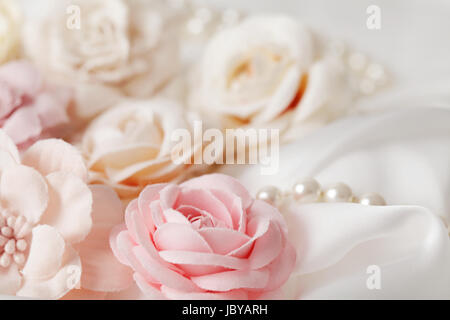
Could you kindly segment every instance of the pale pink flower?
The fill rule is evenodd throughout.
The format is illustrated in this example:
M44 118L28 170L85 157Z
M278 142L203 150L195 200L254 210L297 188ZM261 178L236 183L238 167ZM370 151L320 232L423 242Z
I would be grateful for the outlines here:
M109 204L119 204L117 210L121 213L120 202L113 191L103 186L87 186L87 170L82 157L75 148L61 140L51 139L39 141L24 152L21 159L15 143L0 129L0 294L40 298L59 298L80 284L86 283L87 287L99 288L104 278L99 277L91 267L95 263L89 253L96 250L97 261L103 262L107 260L109 255L112 262L107 270L120 270L120 264L114 262L112 253L108 246L108 234L112 225L121 221L115 211L105 211ZM86 245L93 247L94 240L98 240L97 245L91 251L85 250ZM110 213L110 222L102 215ZM109 286L117 285L117 280ZM104 234L102 243L102 229ZM105 277L109 273L104 271Z
M131 267L134 271L134 279L142 291L150 298L189 299L241 299L266 297L284 284L294 268L296 257L295 250L287 240L287 229L282 216L276 208L260 200L254 200L243 186L234 178L219 174L212 174L189 180L180 185L170 184L158 184L149 186L141 192L140 196L128 205L125 216L125 224L115 228L111 235L111 246L115 255L122 263Z
M24 29L24 46L26 54L48 72L48 74L72 85L75 89L76 115L84 119L89 119L110 107L125 97L149 97L157 92L176 74L179 60L177 35L175 31L179 20L175 10L170 10L166 0L69 0L54 1L48 0L41 0L38 7L44 14L27 20ZM72 13L68 15L66 10L73 9Z
M69 89L52 86L44 83L40 75L33 65L25 61L14 61L0 66L0 126L12 139L17 146L22 149L30 145L37 140L41 138L50 136L56 132L56 129L61 129L61 126L68 123L69 119L67 112L72 94Z

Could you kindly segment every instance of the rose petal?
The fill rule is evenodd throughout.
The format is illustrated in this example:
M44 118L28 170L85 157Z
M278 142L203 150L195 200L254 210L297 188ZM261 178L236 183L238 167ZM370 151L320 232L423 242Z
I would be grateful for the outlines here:
M236 257L240 258L247 257L253 247L255 241L264 235L268 230L270 225L269 220L257 218L250 222L249 225L250 232L248 234L253 237L248 242L244 244L240 247L228 253L227 255Z
M285 220L277 208L271 205L264 201L260 200L255 200L252 205L248 212L248 219L251 219L255 217L261 217L272 221L277 223L280 228L286 233L288 231Z
M234 250L240 247L252 239L246 235L239 232L231 229L221 228L203 228L197 231L209 245L214 253L221 254L225 255Z
M283 248L283 241L281 232L278 226L270 220L270 224L267 232L255 241L253 249L249 258L251 269L257 269L262 268L274 260L281 252Z
M225 190L210 189L210 192L226 206L230 214L233 221L233 229L237 230L243 233L247 232L246 231L246 215L243 210L242 201L238 196Z
M49 187L49 202L48 207L44 215L42 216L41 223L50 225L56 228L66 241L70 243L77 243L81 241L87 236L91 229L92 223L91 213L92 207L92 193L85 183L79 178L73 174L62 172L56 172L48 175L47 179Z
M139 273L134 273L133 277L138 287L145 296L146 299L153 300L166 300L166 299L162 293L156 288L148 283ZM134 298L133 296L133 300L135 300Z
M44 175L47 175L54 172L61 171L74 174L84 181L87 181L88 172L83 159L81 155L75 147L61 140L53 139L48 139L39 141L29 148L23 155L22 160L23 164L30 166L34 168Z
M189 189L183 188L179 194L177 202L176 207L183 205L184 206L190 206L206 211L217 219L225 223L227 226L232 227L233 223L230 214L224 204L212 195L208 190L204 189Z
M63 256L66 246L64 240L57 230L47 225L40 225L33 228L32 232L31 243L27 260L22 272L28 279L45 279L54 276L58 271L60 269Z
M3 65L0 69L0 79L8 84L23 95L34 96L40 89L42 85L42 80L36 68L30 63L24 60L17 61L13 61Z
M124 233L123 237L128 236L128 232L125 224L121 224L123 225L117 225L116 227L112 228L109 239L110 246L114 255L120 263L121 263L127 266L130 266L128 259L126 257L118 247L117 240L119 238L119 234Z
M7 133L16 144L20 144L25 143L30 140L38 138L41 134L43 130L40 120L37 114L36 110L30 107L25 107L17 110L6 120L3 126L3 130Z
M269 271L270 275L267 285L265 288L266 291L271 291L277 289L286 282L294 269L296 262L296 253L295 249L291 244L287 243L280 255L266 267Z
M142 247L133 247L132 250L138 260L145 269L152 277L158 281L157 283L166 285L172 288L178 289L183 291L192 292L196 292L200 291L189 279L183 276L176 272L165 267L152 258Z
M173 208L178 198L180 193L180 188L176 185L170 184L161 190L160 195L161 206L163 210L170 209L168 208Z
M210 189L225 190L232 193L237 195L242 201L243 209L246 210L253 202L252 198L246 188L237 180L233 177L221 174L211 174L207 175L204 175L200 177L189 180L181 184L180 186L183 187L202 189L203 188Z
M153 238L155 245L158 250L179 250L183 251L206 252L212 253L213 251L203 237L189 225L172 223L167 223L160 226L154 233Z
M163 211L163 214L167 223L173 223L186 224L190 225L190 223L188 219L180 212L172 209L168 209Z
M16 214L24 216L30 223L37 223L40 219L46 208L48 203L48 187L43 177L34 169L24 166L19 165L10 168L2 174L0 186L0 196L6 207Z
M191 279L196 285L205 290L223 292L242 288L249 289L263 289L267 285L269 278L269 270L239 270L229 271L208 275L196 277L191 277Z
M165 251L160 251L159 254L164 260L170 263L178 264L183 265L199 265L216 266L220 266L225 268L236 269L244 269L249 267L247 259L241 259L229 256L225 256L217 254L197 252L183 251L175 251L167 250Z

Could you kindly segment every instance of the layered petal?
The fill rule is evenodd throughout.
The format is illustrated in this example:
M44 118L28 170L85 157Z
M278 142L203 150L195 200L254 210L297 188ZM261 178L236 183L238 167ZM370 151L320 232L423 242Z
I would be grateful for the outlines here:
M45 180L37 171L32 168L20 165L9 168L1 175L0 190L0 196L3 203L13 214L22 216L26 218L28 222L34 224L38 223L42 215L46 209L49 201L48 188ZM26 201L24 201L24 195L26 195Z
M23 164L34 168L39 171L43 175L47 175L54 172L60 171L70 173L78 177L84 181L87 181L87 168L81 155L76 148L61 140L53 139L47 139L45 140L39 141L32 146L23 154L22 161Z
M92 222L91 213L93 200L91 191L85 183L77 176L70 173L60 172L55 172L48 175L47 179L49 190L49 203L46 211L42 218L41 223L50 225L57 229L64 239L70 243L77 243L83 240L91 230Z
M109 236L114 226L123 222L122 204L113 190L105 186L95 185L90 187L93 196L92 219L92 228L87 238L76 246L80 256L83 270L81 281L82 288L96 291L107 292L112 292L126 289L132 284L132 270L128 267L123 265L115 258L112 250L109 244Z

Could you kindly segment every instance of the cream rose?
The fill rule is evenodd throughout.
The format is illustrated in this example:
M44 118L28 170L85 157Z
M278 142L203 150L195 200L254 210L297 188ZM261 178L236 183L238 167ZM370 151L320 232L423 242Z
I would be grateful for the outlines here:
M7 0L0 0L0 63L3 63L17 56L19 47L20 39L20 28L21 16L20 11L15 1Z
M176 71L178 58L176 34L172 30L175 23L173 15L161 0L148 1L136 0L76 0L70 2L64 1L55 6L54 2L50 3L48 13L37 19L29 19L25 34L25 42L26 52L40 65L44 66L53 74L73 83L78 89L78 112L81 117L92 117L118 101L122 96L141 97L148 97L160 89Z
M124 102L104 113L92 122L83 137L82 148L87 159L91 174L92 182L100 182L113 186L122 198L135 196L148 184L173 181L185 174L188 164L176 164L172 159L172 152L178 142L172 140L171 135L174 130L185 129L192 133L194 122L198 118L192 113L186 113L180 105L165 99L153 99L151 100L136 100Z
M298 127L311 128L330 120L343 112L351 98L351 91L343 68L336 59L319 54L314 45L311 33L294 20L286 16L270 15L261 15L248 18L235 27L224 30L212 38L206 49L198 71L200 79L196 79L192 86L189 102L192 108L198 109L205 115L215 117L225 128L247 126L280 127L287 134Z

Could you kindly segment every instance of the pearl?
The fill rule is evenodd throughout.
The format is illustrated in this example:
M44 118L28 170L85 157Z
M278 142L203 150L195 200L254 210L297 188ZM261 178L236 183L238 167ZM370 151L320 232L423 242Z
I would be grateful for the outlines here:
M326 202L347 202L351 201L352 197L352 190L346 184L340 183L338 183L330 187L325 190L324 197Z
M361 72L366 67L367 63L367 57L361 53L352 53L349 57L348 61L350 68L357 72Z
M381 206L386 205L386 203L383 197L376 193L367 193L360 197L359 203L363 205L376 205Z
M368 95L372 94L375 92L376 88L375 84L372 80L368 79L363 79L360 84L360 88L361 93Z
M281 197L281 192L276 187L272 186L268 186L263 188L257 193L257 194L256 198L267 202L275 206L280 199Z
M293 187L294 198L298 201L303 202L314 202L319 200L321 193L321 188L319 183L314 179L306 179L306 180L296 183Z

